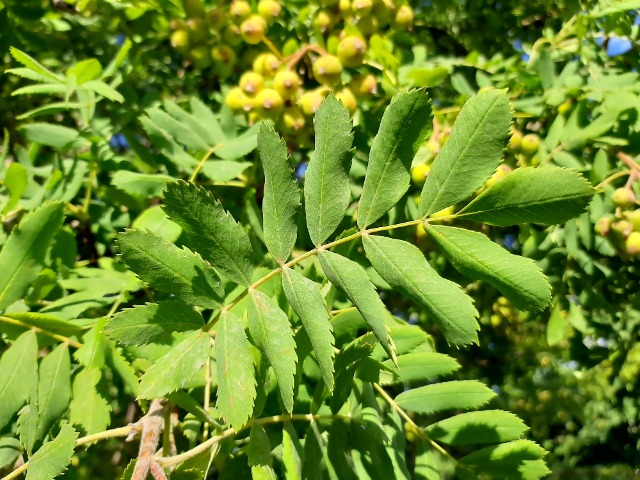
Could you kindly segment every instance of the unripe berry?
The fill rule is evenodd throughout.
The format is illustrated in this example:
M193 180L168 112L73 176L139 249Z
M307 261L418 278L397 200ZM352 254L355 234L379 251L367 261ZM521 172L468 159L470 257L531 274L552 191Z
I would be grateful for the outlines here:
M209 38L209 33L207 27L205 23L202 19L196 18L192 18L187 21L187 25L191 42L195 44L204 42Z
M605 237L609 234L611 228L612 222L612 217L601 217L597 222L595 226L595 231L602 236Z
M228 17L227 12L220 7L215 7L208 11L206 16L210 27L216 30L222 30L227 24L229 20Z
M354 95L349 88L343 88L335 94L336 99L342 102L343 105L349 110L351 114L355 113L357 107L357 103L356 99Z
M260 0L258 3L258 14L268 22L272 21L280 15L281 11L281 7L280 3L274 0Z
M430 166L426 164L415 165L411 170L411 180L416 186L420 186L424 184L427 176L430 171Z
M558 106L558 112L559 114L564 116L565 115L570 111L572 107L572 103L571 99L569 99L564 102Z
M256 96L253 103L258 112L265 117L272 118L278 117L283 108L284 102L282 98L274 89L267 88L260 91Z
M257 44L261 42L265 36L266 22L261 16L253 15L247 19L241 24L240 28L243 40L247 43L252 44Z
M351 12L351 0L339 0L339 9L340 13L345 14L350 14Z
M630 233L625 242L625 249L627 254L634 256L640 256L640 232L635 231Z
M243 111L248 112L252 107L252 102L250 98L238 87L233 87L227 94L225 98L225 104L234 111Z
M257 56L254 61L252 66L254 71L260 74L265 77L273 77L278 70L281 64L280 60L274 55L270 53L265 53Z
M249 95L253 95L263 89L264 83L264 78L259 74L255 72L249 71L244 73L241 77L239 82L239 86L243 92Z
M221 71L231 73L236 61L236 55L234 51L231 47L224 45L217 45L211 49L211 57L214 64L217 69L222 70L217 73L221 74Z
M313 72L316 80L323 85L332 86L340 82L342 71L342 65L338 58L332 55L326 55L319 58L313 63Z
M296 94L299 88L301 82L299 76L295 72L288 70L282 70L275 75L273 83L273 88L280 94L283 99L287 100L293 98Z
M362 16L366 15L370 13L373 6L372 0L352 0L351 5L351 10L355 16Z
M523 136L521 140L520 149L523 154L527 156L532 156L537 153L540 145L540 137L535 134L528 134Z
M197 69L205 69L211 65L211 55L209 49L206 45L200 45L195 47L190 50L188 55L190 59L194 65Z
M517 152L520 148L523 136L522 132L518 130L513 129L512 131L512 135L509 141L508 146L509 150L514 151L512 152Z
M283 132L291 134L295 134L302 130L305 125L306 120L303 114L298 107L288 107L284 109L280 122L283 130Z
M222 40L224 44L231 46L238 46L243 42L242 37L239 25L232 24L228 24L225 28L222 33Z
M300 97L299 105L305 115L313 116L317 110L324 98L325 94L324 89L318 89L306 92Z
M630 221L624 220L618 220L620 221L613 222L611 226L611 230L612 230L617 234L623 238L627 238L633 230L633 226Z
M326 33L333 26L335 17L332 13L325 9L321 9L316 12L313 18L312 23L314 27L318 29L322 33Z
M388 26L391 20L391 13L395 10L395 6L390 2L390 6L387 2L379 1L373 5L371 13L377 20L380 27L384 27Z
M183 0L183 6L185 13L188 18L202 18L205 13L204 7L201 0Z
M624 208L631 206L635 203L635 197L633 193L630 189L624 188L617 188L613 193L611 198L614 204L619 207Z
M190 42L189 35L187 31L183 29L178 29L172 33L170 40L171 46L176 49L184 52L189 48Z
M320 0L319 3L321 5L325 7L328 7L333 6L339 3L339 0Z
M242 22L245 18L249 17L251 13L251 6L247 1L243 0L236 0L231 4L229 12L234 22L238 23Z
M485 182L485 187L487 188L495 184L506 177L512 170L510 166L506 164L501 164L498 168L496 172Z
M625 213L626 218L630 221L633 227L633 230L636 231L640 232L640 209L637 209L632 211L626 212Z
M397 29L411 29L413 24L414 14L412 9L409 5L405 4L399 7L396 13L394 21L395 25Z
M379 26L377 18L371 15L366 15L359 18L356 23L356 27L361 34L367 37L369 37L375 34L379 31Z
M367 46L364 40L356 36L348 36L341 41L338 47L337 54L339 61L346 67L354 68L362 65L366 52Z
M376 79L374 75L370 74L360 75L353 76L349 84L349 87L356 97L361 98L367 98L377 94L378 88Z

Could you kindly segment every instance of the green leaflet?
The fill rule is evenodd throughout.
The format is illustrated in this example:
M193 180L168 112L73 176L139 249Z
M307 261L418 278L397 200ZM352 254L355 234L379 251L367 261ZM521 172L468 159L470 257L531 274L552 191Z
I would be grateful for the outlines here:
M248 462L251 467L252 475L252 480L276 480L275 472L272 467L271 452L271 447L268 435L262 426L258 425L252 425L250 433L250 439L248 449Z
M351 195L349 180L349 172L352 156L351 146L353 141L352 124L348 110L333 95L329 95L320 105L314 117L315 139L315 149L305 174L304 196L308 232L315 246L319 246L334 232L341 222L347 210Z
M374 139L370 152L366 175L358 209L357 222L359 228L363 229L376 221L399 201L409 187L411 163L421 144L427 139L432 127L432 116L429 98L422 88L394 96L390 104L385 110L378 133Z
M9 465L13 464L20 454L20 444L18 440L14 438L10 437L0 437L0 469L3 469Z
M34 447L37 441L38 429L38 419L39 415L38 406L38 392L36 384L30 395L28 404L20 410L17 422L17 432L20 438L20 442L29 456L31 456Z
M64 215L64 204L60 202L46 203L29 213L23 218L18 226L14 228L8 240L0 252L0 299L0 312L23 296L38 276L44 264L49 246L62 223Z
M426 230L444 251L454 267L464 275L475 280L482 280L494 286L518 308L527 311L536 311L545 309L550 303L551 288L545 276L533 260L524 257L513 255L481 233L453 227L426 225Z
M29 467L27 471L26 480L51 480L64 472L71 461L75 446L76 441L78 434L69 424L65 423L55 439L43 445L34 455L30 460Z
M173 244L166 242L158 235L148 231L129 230L117 236L117 246L125 263L144 281L157 290L170 293L187 302L205 308L218 308L224 295L217 273L198 255L193 253L184 247L180 248Z
M440 421L429 426L426 430L429 438L451 445L461 445L499 443L513 440L521 436L528 428L521 419L512 413L499 410L482 411L463 413Z
M79 427L88 435L106 430L110 423L110 417L111 407L109 403L97 390L98 384L102 376L102 372L94 368L84 368L75 376L73 384L73 399L70 405L70 419L71 423Z
M432 380L437 377L451 373L459 369L461 365L453 358L444 354L432 352L417 352L398 356L397 360L398 368L398 374L397 378L392 377L388 372L381 372L381 378L380 383L384 385L393 384ZM383 363L391 369L395 369L395 367L389 359Z
M242 226L238 224L206 190L183 181L168 184L165 191L163 208L172 221L180 225L190 238L192 246L204 259L208 261L221 273L236 283L249 286L251 282L252 272L251 256L252 252L250 241Z
M123 310L110 319L102 331L111 338L124 345L143 345L151 343L170 343L174 332L188 332L202 328L204 324L203 317L189 305L179 300L167 300L154 304L138 305L132 308Z
M551 473L542 459L547 453L542 447L529 440L518 440L511 442L484 448L468 455L459 460L460 464L474 468L481 472L494 478L507 478L527 480L536 480Z
M501 162L503 151L506 146L512 114L506 93L502 90L488 89L480 92L467 101L457 118L450 136L434 162L422 190L419 212L420 216L430 215L471 196L493 173Z
M300 194L288 154L286 145L273 128L264 124L260 128L258 135L258 152L263 166L265 178L263 208L264 241L266 245L276 262L281 265L287 261L295 244L297 235L298 214L300 205Z
M284 268L282 272L282 284L286 296L293 309L301 320L313 347L325 384L330 392L333 391L334 381L333 375L334 341L331 324L319 285L291 268Z
M249 293L251 299L248 319L249 329L252 338L257 346L267 358L274 371L284 406L287 412L292 412L294 400L293 396L294 380L297 359L294 338L287 315L281 310L275 302L264 293L250 288Z
M14 313L5 313L4 316L10 318L18 320L29 325L37 327L65 336L70 336L79 334L83 329L78 325L62 318L57 317L56 315L36 312L16 312Z
M295 430L290 422L285 422L283 426L283 445L282 462L284 466L285 480L302 480L302 463L301 456L303 456L302 447L298 438Z
M478 408L496 396L492 390L477 380L463 380L438 383L421 387L403 392L395 398L396 403L405 409L418 413L430 414L445 410L466 409Z
M181 388L188 384L208 360L211 346L209 333L201 331L197 331L186 335L182 341L153 363L141 377L138 398L151 399L158 398Z
M9 422L13 416L27 400L36 386L38 379L37 353L38 348L35 331L29 330L18 337L14 343L5 351L0 359L0 429L4 428Z
M457 216L476 221L495 225L504 226L526 223L537 223L550 225L562 223L583 213L595 193L594 189L579 173L563 168L546 166L541 168L528 167L516 169L502 180L484 191L463 209Z
M245 332L243 319L230 312L223 309L216 332L215 349L218 378L217 401L217 407L221 414L228 424L237 429L243 426L252 414L256 393L256 383L251 346Z
M363 242L367 256L376 270L392 287L396 288L426 309L429 314L440 326L447 341L453 344L468 344L477 341L477 331L479 327L476 319L478 315L470 297L456 284L439 276L429 264L420 250L407 242L380 236L364 235Z
M358 264L338 254L325 250L320 250L318 255L322 269L331 283L342 290L358 309L380 343L395 362L395 347L388 333L385 321L391 316L378 295L365 270Z
M68 345L60 344L42 360L39 370L38 391L38 416L36 440L42 440L54 422L58 420L67 409L71 396L71 366Z

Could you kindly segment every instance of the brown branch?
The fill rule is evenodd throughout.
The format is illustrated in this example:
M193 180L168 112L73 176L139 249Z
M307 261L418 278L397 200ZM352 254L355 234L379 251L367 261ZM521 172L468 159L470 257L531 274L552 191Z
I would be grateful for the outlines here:
M140 446L138 456L132 477L132 480L145 480L150 472L155 480L167 480L165 473L156 461L154 457L159 445L164 423L164 411L165 407L160 400L154 400L151 405L147 414L140 419L134 426L134 430L141 431Z

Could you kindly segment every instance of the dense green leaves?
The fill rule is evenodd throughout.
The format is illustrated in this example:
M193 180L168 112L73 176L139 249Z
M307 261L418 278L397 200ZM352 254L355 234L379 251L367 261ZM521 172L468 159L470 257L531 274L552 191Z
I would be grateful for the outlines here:
M288 157L286 144L271 127L264 125L260 129L258 135L258 152L263 165L265 177L263 208L263 218L264 240L270 252L278 264L286 262L289 257L295 243L297 235L297 218L300 205L300 195L292 166Z
M470 297L465 294L458 285L441 277L434 271L418 248L404 241L378 236L368 235L363 237L363 242L367 256L380 275L391 285L422 306L439 325L447 341L454 344L465 344L477 342L477 331L479 327L475 319L478 314L473 305Z
M64 424L55 439L43 445L34 455L30 460L29 467L27 471L26 480L51 480L64 472L71 461L78 433L68 424Z
M249 314L249 329L252 339L261 351L267 358L274 371L285 410L289 412L293 410L294 397L293 392L297 358L296 354L294 337L287 316L272 299L262 292L251 288L249 292L251 300Z
M321 293L319 285L305 277L293 269L285 268L282 273L283 288L288 301L293 309L300 318L313 347L325 383L329 391L333 391L333 374L334 340L331 325L324 300Z
M539 223L547 225L562 223L581 214L596 192L580 174L567 169L555 167L545 167L543 168L520 168L507 175L504 179L485 190L461 211L458 216L477 221L502 226L507 226L524 223Z
M409 187L411 163L421 144L427 139L432 127L431 105L428 97L424 90L413 90L395 96L385 111L377 134L372 144L362 193L358 209L357 222L359 228L363 229L372 224L397 203Z
M271 452L271 448L269 438L264 428L260 425L255 425L251 427L250 440L248 450L248 461L251 468L252 478L255 480L276 480L275 472L272 467Z
M243 229L205 189L184 182L168 183L164 197L165 203L163 207L165 211L173 221L180 225L189 236L192 246L204 259L208 261L219 271L231 280L239 284L247 285L251 283L252 270L251 255L251 245L248 237Z
M123 310L108 321L103 330L108 336L124 345L142 345L154 342L159 343L170 343L174 332L189 332L200 328L205 324L200 314L187 304L178 300L166 300L156 304L138 305L133 308Z
M323 249L318 254L322 268L330 282L342 290L358 309L380 343L390 356L395 359L395 350L386 326L386 320L390 316L363 268L358 264L338 254Z
M403 392L395 398L396 403L406 409L418 413L430 414L445 410L460 409L470 409L477 408L485 404L497 394L480 382L473 380L463 380L439 383L425 386Z
M170 293L185 301L201 307L210 308L218 308L224 294L217 273L202 258L185 248L179 248L173 244L165 242L161 237L153 233L146 231L129 230L119 235L117 241L117 245L124 261L139 277L157 290Z
M0 429L4 428L18 410L30 396L38 381L37 353L38 347L35 332L27 331L20 336L4 353L0 359Z
M457 118L448 141L444 144L429 173L421 195L420 216L430 215L471 196L491 175L496 169L501 161L503 151L506 145L512 115L506 92L489 88L477 94L466 103Z
M484 448L468 455L460 460L460 464L471 467L494 478L511 478L527 480L536 480L551 473L542 459L547 452L535 443L529 440L517 440L508 443Z
M69 350L67 344L62 344L57 347L42 360L39 370L38 393L38 417L36 439L42 439L54 422L58 420L67 409L71 396L71 368Z
M149 367L141 378L138 394L140 398L152 399L161 397L187 385L208 360L211 347L210 337L207 332L197 331L186 335L183 340L156 361Z
M95 368L83 368L75 377L73 383L73 399L70 405L70 419L71 423L79 427L87 434L93 434L105 430L110 423L110 415L111 407L107 399L105 399L99 391L99 383L102 377L102 372Z
M44 264L47 252L52 240L62 224L64 205L58 201L54 203L46 203L24 217L20 223L13 231L0 252L0 301L0 312L22 297L38 276Z
M427 427L426 432L431 439L453 445L461 445L495 443L499 443L513 440L521 436L529 428L517 416L509 412L498 410L483 411L463 413L440 421Z
M427 225L426 230L443 250L454 266L463 274L475 280L483 280L497 288L518 308L522 310L541 310L547 307L550 301L551 288L540 268L536 266L533 260L511 254L481 233L459 228L433 225Z
M218 379L217 406L223 418L234 428L238 428L245 424L251 415L256 394L256 384L251 347L245 332L243 320L231 312L222 311L216 332L215 347Z
M351 193L349 186L349 170L352 154L351 148L353 139L352 126L348 111L333 95L329 95L321 104L314 117L315 139L315 150L306 170L304 191L307 226L313 244L319 246L332 234L341 222L349 205Z

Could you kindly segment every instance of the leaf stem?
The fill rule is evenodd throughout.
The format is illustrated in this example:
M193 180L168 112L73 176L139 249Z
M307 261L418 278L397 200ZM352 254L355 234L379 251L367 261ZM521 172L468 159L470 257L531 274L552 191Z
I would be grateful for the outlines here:
M62 335L57 334L36 326L34 326L12 318L4 316L0 316L0 321L9 324L32 330L38 333L48 336L57 340L61 342L67 343L77 349L81 348L83 344Z
M204 164L211 156L219 146L220 145L215 145L208 150L200 161L196 166L194 170L189 179L190 184L191 183L195 183L194 182L197 176Z
M412 419L408 415L387 393L379 384L373 383L374 387L382 397L392 408L396 410L399 414L412 428L415 432L417 434L426 441L430 443L435 449L445 456L455 460L445 449L436 442L430 438L428 436L424 431L420 429Z

